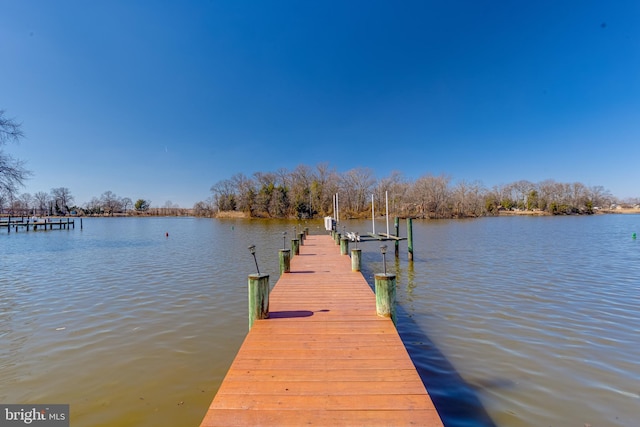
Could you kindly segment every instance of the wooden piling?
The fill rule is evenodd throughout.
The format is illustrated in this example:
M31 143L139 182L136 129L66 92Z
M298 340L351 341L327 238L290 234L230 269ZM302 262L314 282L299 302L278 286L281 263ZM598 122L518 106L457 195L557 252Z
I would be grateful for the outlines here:
M299 238L300 244L301 246L305 244L304 243L305 237L304 232L300 232L299 234Z
M296 256L294 255L299 255L299 240L297 239L292 239L291 242L291 257Z
M349 251L349 239L346 237L342 237L340 241L340 247L341 255L348 255Z
M338 245L340 244L341 234L338 232L336 232L334 236L334 240L336 245Z
M395 236L399 238L399 217L395 217L394 220L394 224ZM399 241L397 238L394 243L395 247L395 257L398 258L399 256Z
M360 272L361 270L361 249L353 249L352 248L351 253L352 271L355 272Z
M375 274L376 311L378 316L385 317L390 317L394 324L396 324L396 313L395 309L396 289L396 277L394 274L386 273Z
M413 245L412 224L412 218L407 218L407 230L408 252L408 259L409 261L413 261L414 255Z
M249 329L251 329L255 321L259 319L265 319L269 318L269 275L265 274L250 274L248 277L248 295L249 317Z
M291 257L290 255L291 253L289 249L282 249L280 250L279 251L279 258L280 274L286 273L290 272L290 261Z

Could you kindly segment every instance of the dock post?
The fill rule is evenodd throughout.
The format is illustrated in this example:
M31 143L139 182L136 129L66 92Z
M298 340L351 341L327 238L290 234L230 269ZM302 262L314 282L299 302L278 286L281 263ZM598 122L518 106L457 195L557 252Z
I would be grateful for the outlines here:
M414 256L413 245L412 224L412 218L407 218L407 230L408 252L408 259L409 261L413 261Z
M296 256L294 255L299 255L299 241L297 238L291 240L291 257Z
M346 237L342 237L340 241L340 247L341 255L348 255L349 251L349 239Z
M336 246L337 245L341 244L340 243L341 235L339 232L336 232L334 238Z
M80 218L80 229L83 230L83 220L84 219Z
M10 232L11 224L11 217L9 214L8 219L7 226L8 234L10 234L11 230Z
M305 237L304 232L301 232L300 231L299 236L300 245L304 245L304 243Z
M309 228L307 227L305 227L304 230L305 237L307 237L309 233Z
M248 277L248 292L249 314L249 329L251 329L255 320L262 319L267 319L269 316L269 275L265 274L250 274Z
M286 273L290 272L290 263L291 253L289 249L282 249L280 250L279 251L279 256L280 274Z
M386 273L375 274L376 311L378 316L385 317L390 317L394 324L396 324L396 313L395 309L396 289L396 277L394 274Z
M398 237L399 237L399 217L395 217L394 220L394 224L395 236ZM395 257L398 258L399 256L399 240L396 239L395 242Z
M353 249L352 248L351 253L352 272L360 272L361 270L361 249Z

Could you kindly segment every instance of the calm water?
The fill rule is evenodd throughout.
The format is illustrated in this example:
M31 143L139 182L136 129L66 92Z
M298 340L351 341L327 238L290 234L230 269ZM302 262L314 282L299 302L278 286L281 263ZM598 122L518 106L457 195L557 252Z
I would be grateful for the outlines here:
M246 276L256 268L246 246L256 244L260 271L270 273L272 285L277 281L277 254L285 229L289 239L297 222L225 220L182 218L127 218L119 219L84 219L84 229L0 233L0 403L70 403L72 426L198 426L247 331ZM492 218L464 221L413 221L415 262L407 263L405 241L398 261L389 255L387 269L398 274L399 330L447 426L638 426L640 413L640 242L630 237L640 230L640 216L611 216L540 218ZM382 269L379 242L361 243L367 280ZM370 221L344 222L351 231L370 232ZM312 232L321 233L319 221L307 223ZM383 230L385 221L378 221L375 229Z

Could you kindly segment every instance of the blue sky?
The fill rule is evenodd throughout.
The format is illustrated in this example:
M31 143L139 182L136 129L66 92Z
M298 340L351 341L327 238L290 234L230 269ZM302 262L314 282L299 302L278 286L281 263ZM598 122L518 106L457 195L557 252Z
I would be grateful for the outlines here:
M210 186L237 173L267 172L327 162L339 172L369 166L381 178L400 170L407 179L444 172L456 180L480 181L488 187L524 179L535 183L546 179L603 186L619 197L640 197L640 1L240 1L32 1L0 0L0 109L23 124L24 141L3 147L6 152L25 161L34 174L24 192L48 191L54 187L68 187L80 205L108 190L119 196L150 199L154 207L170 201L186 208L210 196Z

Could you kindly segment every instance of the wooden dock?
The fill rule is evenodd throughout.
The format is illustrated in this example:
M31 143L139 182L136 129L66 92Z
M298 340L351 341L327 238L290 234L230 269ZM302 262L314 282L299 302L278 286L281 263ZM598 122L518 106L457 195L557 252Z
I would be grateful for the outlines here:
M12 230L17 231L21 228L26 229L26 231L33 230L33 231L40 230L52 230L56 228L61 230L75 228L75 220L68 218L46 218L44 219L40 218L33 220L29 217L9 217L0 220L0 227L6 227L8 232Z
M391 320L376 315L375 295L360 272L352 272L349 255L340 255L340 249L330 236L307 236L299 254L291 259L291 272L283 274L269 296L270 318L255 321L202 421L201 426L294 426L309 425L332 426L444 426Z

